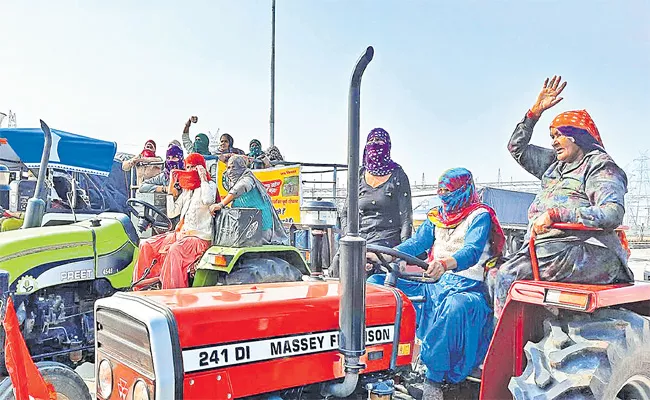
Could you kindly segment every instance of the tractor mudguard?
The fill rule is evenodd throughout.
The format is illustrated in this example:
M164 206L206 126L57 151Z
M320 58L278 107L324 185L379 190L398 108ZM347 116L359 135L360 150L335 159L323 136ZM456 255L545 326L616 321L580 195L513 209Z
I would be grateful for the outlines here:
M249 258L266 257L277 258L286 262L295 269L302 275L310 275L311 271L301 254L295 247L278 245L278 246L269 245L256 247L239 248L216 246L211 247L206 251L197 265L194 280L191 286L196 287L212 286L217 284L216 274L220 273L231 274L236 265L239 269L239 263ZM294 276L294 272L287 272L286 277ZM285 281L295 279L282 279Z
M497 324L484 363L480 399L512 398L508 386L511 378L522 375L526 364L525 346L527 342L538 342L544 338L544 320L556 318L557 310L570 310L579 313L592 313L603 308L620 306L644 316L650 316L650 282L637 281L633 284L595 285L587 285L540 281L516 281L511 288L502 315Z

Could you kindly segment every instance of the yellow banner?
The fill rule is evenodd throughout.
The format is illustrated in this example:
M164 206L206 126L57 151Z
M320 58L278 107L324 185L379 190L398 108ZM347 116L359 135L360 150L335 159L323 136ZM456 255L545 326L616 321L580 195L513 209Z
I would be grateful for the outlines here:
M291 166L284 166L261 170L253 170L253 174L259 179L266 188L281 221L286 222L300 223L300 176L301 168L298 164ZM221 198L225 197L228 191L225 189L223 175L227 165L219 160L217 167L217 182L218 188Z

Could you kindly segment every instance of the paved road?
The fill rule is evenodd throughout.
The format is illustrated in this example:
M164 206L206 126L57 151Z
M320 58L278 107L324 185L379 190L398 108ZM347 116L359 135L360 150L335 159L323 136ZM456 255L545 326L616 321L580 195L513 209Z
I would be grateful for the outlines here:
M644 269L650 270L650 249L632 249L632 253L629 261L629 265L633 272L636 280L643 280Z

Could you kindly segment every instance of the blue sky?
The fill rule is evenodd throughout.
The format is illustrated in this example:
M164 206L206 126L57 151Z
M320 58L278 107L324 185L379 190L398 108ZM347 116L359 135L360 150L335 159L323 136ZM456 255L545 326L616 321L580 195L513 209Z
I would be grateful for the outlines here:
M392 134L394 159L404 167L412 181L420 181L423 172L431 183L446 168L465 165L481 181L495 181L499 167L504 180L532 179L509 155L505 145L515 125L533 103L546 75L560 74L568 80L564 101L544 115L534 136L534 143L549 146L547 125L558 112L585 107L593 116L607 149L623 168L643 151L650 149L650 130L647 125L650 102L650 2L643 0L615 1L360 1L277 0L276 35L276 142L287 159L305 161L346 162L347 90L353 64L368 44L375 47L375 57L362 82L362 133L380 125ZM148 137L162 144L179 137L186 119L196 113L200 123L191 132L220 130L234 135L237 147L245 148L254 136L268 146L270 33L270 0L212 1L30 1L4 0L0 9L0 111L15 110L19 126L37 126L40 117L56 128L118 142L119 149L135 152Z

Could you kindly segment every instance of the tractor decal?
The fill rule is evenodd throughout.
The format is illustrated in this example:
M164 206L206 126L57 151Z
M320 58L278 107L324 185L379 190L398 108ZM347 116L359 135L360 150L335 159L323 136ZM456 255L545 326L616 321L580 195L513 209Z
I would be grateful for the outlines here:
M18 280L16 287L16 294L27 294L38 290L38 281L33 277L29 275L26 275Z
M260 362L276 359L338 350L338 344L339 330L332 330L323 332L294 335L217 345L183 350L183 363L185 373L195 372L251 363ZM392 343L394 335L394 325L389 325L366 327L366 345L374 345Z
M30 293L38 289L58 284L81 280L90 280L95 278L95 261L93 257L82 258L63 260L42 264L29 269L14 279L9 291L21 294ZM23 286L26 282L30 284L26 287L19 287L21 283Z
M133 261L136 248L131 242L127 242L116 250L110 253L98 256L97 267L97 278L116 274L129 266Z

